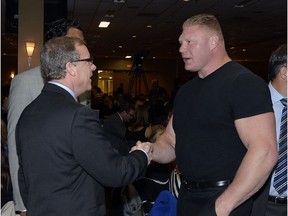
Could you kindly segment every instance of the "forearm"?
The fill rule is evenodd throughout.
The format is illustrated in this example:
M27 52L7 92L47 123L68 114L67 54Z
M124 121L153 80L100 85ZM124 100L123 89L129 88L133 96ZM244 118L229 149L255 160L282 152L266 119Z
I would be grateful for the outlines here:
M175 160L176 156L175 155L175 150L173 146L170 142L166 137L162 135L159 138L156 142L152 144L153 147L152 160L157 162L160 163L168 163L174 160Z
M218 216L228 216L233 209L240 205L248 199L261 188L269 176L275 164L275 156L274 151L254 149L250 148L247 152L239 168L233 181L223 193L216 201L215 207Z

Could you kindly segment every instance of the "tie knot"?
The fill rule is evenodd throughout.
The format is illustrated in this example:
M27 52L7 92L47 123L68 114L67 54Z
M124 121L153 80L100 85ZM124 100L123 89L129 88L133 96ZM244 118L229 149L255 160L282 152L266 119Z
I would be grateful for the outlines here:
M284 98L280 100L280 101L286 109L287 107L287 98Z

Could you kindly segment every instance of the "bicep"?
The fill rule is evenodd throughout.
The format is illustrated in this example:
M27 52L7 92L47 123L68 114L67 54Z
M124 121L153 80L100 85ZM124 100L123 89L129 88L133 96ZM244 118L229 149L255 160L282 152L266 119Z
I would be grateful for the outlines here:
M273 112L269 112L267 113L261 114L236 120L235 121L235 125L239 136L241 140L247 149L251 147L259 146L264 147L269 147L275 148L276 141L276 137L275 118Z

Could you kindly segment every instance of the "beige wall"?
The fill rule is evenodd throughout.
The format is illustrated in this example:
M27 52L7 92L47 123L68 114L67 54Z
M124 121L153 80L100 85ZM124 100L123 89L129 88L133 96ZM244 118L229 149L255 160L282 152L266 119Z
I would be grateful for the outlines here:
M44 16L44 0L19 0L19 18L18 41L18 73L22 72L39 65L40 61L40 52L43 46ZM27 41L31 41L36 43L35 49L32 57L31 66L28 66L28 61L26 49L25 45ZM31 8L32 7L35 9L31 10Z

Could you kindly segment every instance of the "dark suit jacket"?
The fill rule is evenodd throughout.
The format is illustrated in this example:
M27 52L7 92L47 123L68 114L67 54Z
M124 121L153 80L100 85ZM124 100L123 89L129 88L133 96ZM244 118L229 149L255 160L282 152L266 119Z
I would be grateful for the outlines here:
M128 154L130 149L129 146L129 145L125 137L126 129L126 127L124 123L117 112L113 114L107 117L107 118L104 122L103 128L108 135L108 137L111 142L113 147L117 150L123 155L127 155Z
M65 90L53 84L45 84L41 93L23 112L18 123L16 134L17 151L19 159L19 183L21 195L27 208L27 215L64 216L78 215L85 216L94 216L105 215L104 194L104 186L117 187L131 183L137 178L144 175L147 164L147 156L141 151L134 151L126 157L121 156L118 152L114 150L107 139L96 113L92 110L76 102L72 96Z

